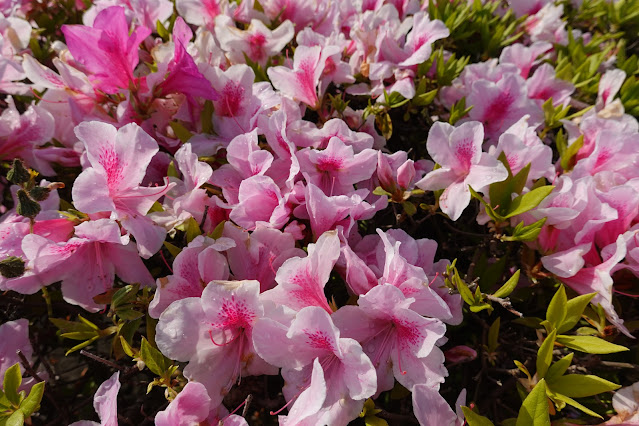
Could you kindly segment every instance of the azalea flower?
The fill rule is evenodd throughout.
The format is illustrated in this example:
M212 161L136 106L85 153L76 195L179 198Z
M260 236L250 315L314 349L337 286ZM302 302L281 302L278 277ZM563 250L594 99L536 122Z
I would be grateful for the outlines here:
M479 191L492 183L502 181L508 177L508 173L503 164L493 157L481 150L484 135L483 126L477 122L467 122L456 128L446 123L436 122L430 130L427 141L427 148L430 155L441 167L427 174L423 179L415 184L419 188L430 191L445 189L439 199L440 208L453 220L457 220L470 202L471 195L468 186L472 186L474 190Z

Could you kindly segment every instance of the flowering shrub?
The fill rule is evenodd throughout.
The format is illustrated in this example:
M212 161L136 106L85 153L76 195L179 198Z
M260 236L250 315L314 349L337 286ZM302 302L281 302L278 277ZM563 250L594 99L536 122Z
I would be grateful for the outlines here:
M0 0L0 152L2 203L0 214L0 378L0 424L315 425L474 425L625 424L639 424L635 331L639 328L639 313L632 300L639 295L639 96L639 0L528 1L310 0L80 0L46 1Z

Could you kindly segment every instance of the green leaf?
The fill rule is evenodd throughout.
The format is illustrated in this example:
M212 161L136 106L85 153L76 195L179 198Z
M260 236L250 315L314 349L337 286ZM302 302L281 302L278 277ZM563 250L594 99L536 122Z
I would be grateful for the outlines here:
M19 363L16 363L7 369L4 376L3 383L3 389L6 397L13 405L17 407L20 402L20 397L18 393L18 389L22 382L22 376Z
M583 145L584 141L583 135L580 135L571 145L566 148L563 154L561 154L561 166L564 171L569 171L573 169L575 162L576 164L575 157L576 155Z
M182 124L177 121L171 121L169 124L174 133L178 139L184 143L188 142L193 135L189 130L185 128Z
M556 330L551 331L541 345L538 351L536 363L536 367L537 369L536 373L539 378L543 378L545 375L552 361L552 356L556 334Z
M517 270L506 283L493 294L493 296L501 298L508 297L516 287L518 283L520 275L520 270Z
M620 388L621 386L614 383L593 375L568 374L560 377L554 381L551 387L553 391L572 398L578 398L596 395L601 393L615 390Z
M407 201L405 201L401 203L401 204L404 210L408 216L413 216L417 211L416 205L412 203Z
M553 382L562 376L566 371L572 362L573 357L575 353L570 353L558 361L552 364L548 370L544 378L545 378L551 388L553 383Z
M388 424L386 420L380 418L373 415L369 416L365 416L364 421L366 426L388 426Z
M112 308L114 309L121 305L130 303L137 298L137 293L139 289L139 284L135 284L133 285L127 285L121 288L113 294L111 302Z
M462 410L464 414L465 419L468 425L469 426L495 426L489 419L485 417L480 415L469 408L465 406L461 406Z
M530 373L523 363L517 360L513 360L514 363L520 371L521 371L526 375L529 380L531 380L531 376Z
M489 310L489 314L490 313L492 312L494 308L488 303L477 303L476 301L476 303L470 306L469 309L473 312L475 313L480 312L483 310Z
M208 134L212 134L213 132L212 116L214 111L214 107L212 101L206 100L203 108L200 115L200 119L202 128L202 132Z
M169 41L170 37L170 33L169 32L164 26L159 19L156 22L156 29L157 33L163 40L165 42Z
M571 398L565 395L560 394L556 394L552 393L552 398L558 400L574 407L591 416L596 417L603 419L603 417L595 412L591 410L579 403L575 401Z
M130 345L122 335L119 336L120 342L124 351L128 356L132 358L135 356L133 350L133 349Z
M519 222L513 230L512 236L505 235L500 237L500 241L532 241L536 240L540 233L542 228L546 222L547 218L545 217L529 225L524 226L524 222Z
M392 137L393 127L392 120L390 116L387 112L382 112L375 115L375 121L384 138L388 140Z
M566 294L565 289L562 284L552 299L547 309L546 315L546 319L553 325L556 330L563 322L566 316L567 312L567 298Z
M413 105L420 107L426 106L431 104L438 93L439 89L435 89L428 92L420 94L415 96L412 100Z
M163 243L165 247L173 257L176 257L181 251L182 250L178 247L166 241Z
M488 352L495 352L499 345L498 340L500 325L500 317L497 318L491 325L488 332L488 336L487 341L488 339Z
M540 202L550 194L555 187L551 185L548 185L536 188L525 194L516 197L512 202L508 213L504 218L509 218L526 212L538 206Z
M88 346L100 338L98 334L90 339L75 346L68 350L65 354L65 356L67 356L71 353L84 348Z
M580 336L558 335L556 340L559 343L569 348L583 352L594 354L604 354L615 353L629 350L628 348L608 342L597 337L591 336Z
M189 243L198 236L202 234L202 232L196 220L192 217L185 222L186 228L187 243Z
M383 189L380 185L373 190L373 194L376 195L382 196L384 195L389 196L393 195L392 194Z
M492 183L489 187L489 196L492 204L499 207L495 208L501 213L507 212L511 203L513 193L520 194L524 188L529 172L531 166L531 162L523 168L514 177L510 169L510 167L505 154L503 151L498 158L506 168L508 172L508 178L504 181Z
M45 386L45 382L39 382L32 387L30 392L28 396L24 399L20 405L20 409L24 414L25 417L30 417L34 412L38 410L44 393Z
M578 296L568 301L566 306L567 310L566 316L562 324L557 328L559 333L563 333L573 328L581 318L584 310L596 294L597 293L591 293Z
M543 378L541 379L525 399L519 411L519 414L517 418L516 426L550 426L550 420L548 406L548 402L546 396L546 384Z
M5 425L8 426L20 426L24 425L24 421L25 417L23 412L19 410L17 410L7 419Z
M475 302L474 296L468 287L463 281L464 280L458 279L460 280L455 280L456 282L457 288L463 299L468 305L473 305Z
M162 376L168 367L168 363L166 357L158 350L150 345L148 341L144 337L142 338L140 354L142 359L147 367L154 373L159 376Z
M484 200L482 195L478 193L469 185L469 190L472 196L477 199L485 206L487 215L496 222L504 222L506 219L495 211L489 203Z

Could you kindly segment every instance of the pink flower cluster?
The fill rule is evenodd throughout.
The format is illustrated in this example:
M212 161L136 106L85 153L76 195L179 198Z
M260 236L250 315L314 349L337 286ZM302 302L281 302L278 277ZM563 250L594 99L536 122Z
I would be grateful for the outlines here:
M183 372L189 383L156 419L158 425L216 424L245 424L240 416L228 415L222 399L243 376L282 374L288 415L279 417L281 424L346 424L361 413L365 401L393 388L396 381L412 392L415 415L423 425L454 425L464 423L437 392L447 375L441 346L446 342L446 325L462 322L462 297L450 293L442 277L449 260L436 261L437 241L414 238L399 228L361 234L358 222L372 219L389 205L389 197L373 191L378 187L400 199L414 190L441 191L437 206L453 221L459 219L472 200L469 187L488 196L489 185L508 179L508 170L498 158L503 152L513 175L530 163L525 193L542 177L557 186L538 208L511 220L513 224L548 218L538 241L530 243L543 254L543 266L581 294L593 291L615 325L626 331L612 304L612 273L624 267L639 275L639 253L636 220L639 210L639 136L637 123L614 98L625 76L613 69L602 78L596 107L577 121L566 122L570 143L583 136L584 143L570 172L553 162L552 149L535 132L543 121L542 104L551 97L555 106L570 104L573 84L556 78L554 69L542 59L554 54L552 42L564 42L565 28L557 23L555 5L514 11L528 14L526 43L507 46L499 58L467 66L439 98L447 108L463 98L472 108L457 127L438 120L430 129L425 146L431 159L410 160L407 151L389 152L374 125L374 118L347 106L342 115L326 109L326 93L337 86L346 94L383 99L383 93L398 93L408 100L416 95L417 66L431 58L433 43L450 35L443 21L432 20L418 1L329 2L317 0L260 0L260 9L250 2L176 0L178 14L169 38L153 37L156 22L167 24L173 10L169 0L97 0L84 16L84 25L64 25L51 68L39 63L27 48L32 24L21 18L19 5L1 6L0 25L1 91L14 95L45 92L21 114L10 97L0 119L0 161L18 158L52 180L61 166L81 168L70 191L74 214L60 212L60 199L54 190L33 223L9 209L0 220L0 255L23 258L26 270L20 277L0 278L0 290L30 294L61 280L64 299L94 313L106 307L93 298L113 288L115 279L156 288L148 313L158 320L156 342L163 355L186 364ZM160 251L167 239L194 225L203 233L180 247L167 277L152 276L144 262ZM116 424L117 374L101 387L95 405L103 424ZM344 284L353 302L342 307L326 297L325 288L331 280Z

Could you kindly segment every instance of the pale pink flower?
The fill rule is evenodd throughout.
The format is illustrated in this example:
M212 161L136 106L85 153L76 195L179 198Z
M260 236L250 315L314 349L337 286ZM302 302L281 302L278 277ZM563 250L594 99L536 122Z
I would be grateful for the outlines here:
M391 285L380 285L373 288L366 294L359 297L357 306L344 306L333 314L333 321L340 330L343 336L352 338L360 342L364 351L372 361L377 373L378 384L377 393L391 389L394 385L394 378L410 390L417 384L423 383L433 386L437 386L444 381L447 372L443 365L444 355L435 345L438 340L443 337L446 327L440 320L424 317L409 308L415 299L405 297L401 290Z
M470 202L471 195L468 186L472 186L474 190L479 191L492 183L505 180L508 176L507 171L501 162L488 154L482 152L482 146L484 133L481 123L475 122L467 122L456 128L446 123L436 122L430 130L427 141L427 149L433 160L442 167L432 171L416 184L419 188L430 191L445 189L439 199L440 209L453 220L457 220Z
M107 380L100 385L94 396L94 408L100 419L100 423L85 420L72 423L70 426L118 426L117 409L117 397L120 389L119 372L116 372Z
M289 404L294 403L289 414L299 418L289 418L288 421L300 422L304 417L306 424L346 424L361 412L365 399L372 396L376 390L377 382L375 370L370 360L363 352L359 343L353 339L341 337L339 329L334 325L328 313L318 306L307 306L298 312L294 320L288 326L267 317L258 320L254 327L253 340L258 354L271 364L282 367L282 375L285 381L283 392ZM304 392L309 389L314 389L318 397L316 402L312 402L312 395Z
M219 405L234 383L242 376L269 374L275 374L277 369L263 361L255 352L252 339L255 322L265 315L263 304L259 297L259 281L211 281L203 291L201 298L191 297L173 302L161 315L158 323L156 340L158 347L164 354L172 359L188 363L184 370L184 375L190 380L198 381L206 386L213 407Z
M135 237L138 248L142 257L147 258L154 254L160 248L167 232L155 224L145 216L155 201L164 195L173 185L168 184L163 187L145 187L139 186L143 179L148 165L153 157L158 151L158 144L136 124L131 123L119 129L107 123L95 122L84 122L76 127L76 135L84 144L90 167L84 170L74 182L72 194L75 207L86 213L110 212L112 218L120 221L123 227Z

